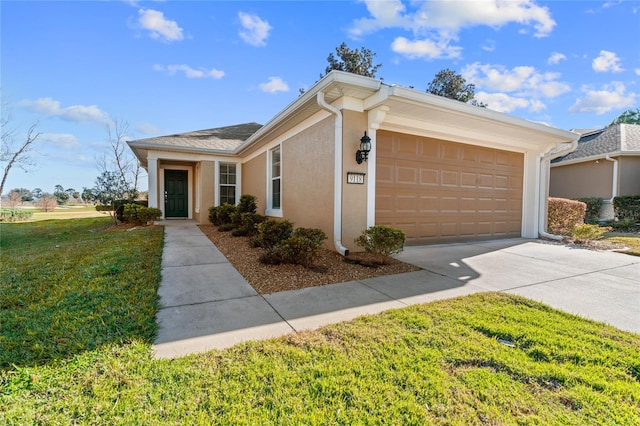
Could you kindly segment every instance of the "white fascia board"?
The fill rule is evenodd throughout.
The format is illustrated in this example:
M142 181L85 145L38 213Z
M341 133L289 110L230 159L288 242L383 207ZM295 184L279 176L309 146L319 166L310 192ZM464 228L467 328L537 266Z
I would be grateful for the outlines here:
M343 96L331 105L341 110L347 110L359 112L365 112L364 106L364 102L362 99L352 98L354 97Z
M394 97L415 102L424 105L430 105L443 110L448 110L459 114L470 115L475 117L506 124L513 126L525 128L550 135L568 142L574 140L578 134L573 132L568 131L533 122L485 108L475 106L443 97L398 86L391 86L389 89L389 97Z
M555 163L551 163L551 167L558 167L575 164L584 163L605 159L606 156L613 157L638 156L640 156L640 151L615 151L615 152L599 154L581 158L563 161Z
M519 142L510 137L493 134L488 134L480 133L476 130L471 128L453 127L432 122L428 122L428 127L425 127L425 122L404 117L397 116L387 113L384 122L380 125L380 129L414 134L420 136L429 137L463 143L516 152L527 152L531 151L540 153L556 145L555 144L542 146L533 142Z
M218 155L206 153L195 152L173 151L157 149L149 150L148 159L153 160L185 161L186 162L214 161L233 162L241 162L236 156L223 155Z
M129 145L133 148L145 149L149 151L159 151L181 153L187 152L189 153L210 155L229 156L233 156L235 155L233 151L225 150L212 149L192 147L176 146L155 144L149 143L144 143L136 142Z

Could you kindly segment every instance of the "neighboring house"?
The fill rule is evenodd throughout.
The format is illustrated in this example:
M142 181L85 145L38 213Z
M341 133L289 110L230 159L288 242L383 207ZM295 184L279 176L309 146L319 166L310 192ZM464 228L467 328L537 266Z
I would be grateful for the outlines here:
M291 220L296 226L322 228L329 237L328 243L341 253L357 249L353 241L365 228L377 224L387 224L406 231L408 244L415 244L515 237L537 238L545 223L549 160L575 147L577 134L412 89L384 84L378 80L348 73L335 71L328 74L262 127L255 123L131 141L129 145L148 172L149 205L159 207L167 218L191 218L206 225L209 207L238 200L245 193L257 196L259 213ZM368 161L356 162L356 156L365 132L372 141Z
M602 219L612 219L614 215L612 204L613 198L620 195L640 195L640 125L630 124L617 124L602 129L586 131L582 133L576 150L552 161L550 175L550 196L573 199L587 197L599 197L604 199L603 207L600 214Z

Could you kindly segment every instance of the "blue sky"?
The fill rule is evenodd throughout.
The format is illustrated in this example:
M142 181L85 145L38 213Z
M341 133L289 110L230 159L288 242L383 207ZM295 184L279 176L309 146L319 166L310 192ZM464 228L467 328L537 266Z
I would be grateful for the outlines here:
M640 105L640 1L535 1L531 0L395 1L190 1L1 1L1 85L4 115L9 114L18 140L35 120L41 134L32 157L36 164L27 171L13 169L5 186L5 193L18 186L52 192L56 184L79 190L93 186L99 171L95 160L106 151L106 124L116 119L130 123L129 138L135 139L255 121L264 124L298 97L298 88L307 88L317 81L327 65L327 56L344 41L352 48L366 47L376 53L376 63L383 64L376 75L385 82L424 90L439 70L451 68L476 85L476 98L498 111L561 128L593 128L606 125L625 110Z

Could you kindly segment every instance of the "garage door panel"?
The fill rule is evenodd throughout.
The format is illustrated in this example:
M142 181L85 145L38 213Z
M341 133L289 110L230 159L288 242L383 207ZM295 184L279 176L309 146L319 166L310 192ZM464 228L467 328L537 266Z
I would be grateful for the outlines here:
M407 244L420 244L434 242L460 241L483 238L510 237L520 236L522 211L523 154L467 145L446 141L378 131L377 145L386 145L378 148L376 188L376 223L390 225L407 232Z

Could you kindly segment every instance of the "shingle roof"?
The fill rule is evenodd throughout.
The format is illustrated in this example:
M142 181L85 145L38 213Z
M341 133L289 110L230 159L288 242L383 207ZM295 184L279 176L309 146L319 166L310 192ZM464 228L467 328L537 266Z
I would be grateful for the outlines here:
M185 148L207 149L231 151L235 149L263 126L252 121L252 123L248 123L217 128L156 137L131 141L136 144L163 146L174 148L182 147Z
M583 134L578 142L578 146L575 151L552 161L554 163L572 160L577 160L583 158L609 154L624 151L640 151L640 125L630 124L618 124L594 131L591 131Z

